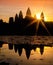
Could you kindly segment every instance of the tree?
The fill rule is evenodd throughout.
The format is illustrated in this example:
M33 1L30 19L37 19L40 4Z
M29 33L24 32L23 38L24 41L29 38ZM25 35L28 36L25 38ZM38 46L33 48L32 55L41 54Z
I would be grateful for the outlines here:
M27 14L25 15L30 17L31 15L31 13L30 8L28 8L26 13Z
M16 13L15 18L15 22L18 22L18 15Z
M44 21L44 16L43 11L40 16L41 17L41 21Z
M4 20L0 19L0 23L3 23L3 21Z

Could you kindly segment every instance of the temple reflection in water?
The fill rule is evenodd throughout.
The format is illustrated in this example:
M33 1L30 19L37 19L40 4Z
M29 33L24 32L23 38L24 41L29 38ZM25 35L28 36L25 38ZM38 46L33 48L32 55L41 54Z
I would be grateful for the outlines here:
M38 45L39 44L32 44L34 45L30 44L26 43L27 44L15 44L9 43L8 45L8 49L11 50L15 49L14 50L16 54L18 51L19 56L23 55L22 54L23 48L25 51L25 52L27 59L29 59L31 54L32 49L33 50L36 51L37 47L38 48L41 50L39 51L42 56L44 52L44 47L46 47L42 44ZM1 49L4 43L2 42L0 42L0 47ZM48 46L51 47L53 46Z

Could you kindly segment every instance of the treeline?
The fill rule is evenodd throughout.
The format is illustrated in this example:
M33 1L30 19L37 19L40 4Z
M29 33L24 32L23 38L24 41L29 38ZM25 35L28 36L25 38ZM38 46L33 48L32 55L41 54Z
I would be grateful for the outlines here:
M19 17L18 14L15 15L15 18L12 17L9 18L9 23L5 23L5 22L4 23L2 19L0 19L0 35L53 35L53 23L52 22L46 22L44 21L44 15L43 12L41 13L40 17L41 17L41 20L37 20L36 16L34 17L31 16L31 11L30 11L30 8L28 8L26 14L25 18L23 18L23 14L22 11L19 12ZM40 23L39 23L39 28L38 28L38 31L36 31L37 23L39 21ZM45 26L42 26L41 21L44 23L43 25L45 25ZM47 26L45 27L45 26ZM49 33L48 32L49 31ZM49 34L50 33L50 34Z

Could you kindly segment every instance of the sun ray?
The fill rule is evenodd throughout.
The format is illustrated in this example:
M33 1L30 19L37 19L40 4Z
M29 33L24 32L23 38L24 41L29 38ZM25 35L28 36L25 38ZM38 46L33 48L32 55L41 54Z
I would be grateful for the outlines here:
M40 14L38 14L40 13L36 14L37 19L40 20L41 18L40 19Z
M27 27L28 27L35 23L37 20L33 20L31 23L26 26Z
M44 23L45 22L41 21L43 27L45 28L49 35L51 35Z
M40 20L35 20L37 19L34 20L25 27L29 27L30 26L36 22L37 23L36 28L36 34L37 36L38 29L41 22L42 25L45 29L49 35L51 35L44 22Z
M38 31L39 25L40 22L38 20L36 27L36 36Z

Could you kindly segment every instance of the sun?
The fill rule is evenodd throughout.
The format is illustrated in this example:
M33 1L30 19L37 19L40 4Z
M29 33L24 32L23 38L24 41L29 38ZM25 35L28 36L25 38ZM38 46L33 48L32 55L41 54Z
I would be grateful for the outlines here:
M40 13L36 14L37 19L40 20L41 18L40 19L40 14L38 14Z

